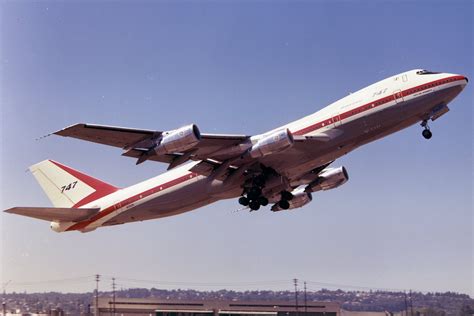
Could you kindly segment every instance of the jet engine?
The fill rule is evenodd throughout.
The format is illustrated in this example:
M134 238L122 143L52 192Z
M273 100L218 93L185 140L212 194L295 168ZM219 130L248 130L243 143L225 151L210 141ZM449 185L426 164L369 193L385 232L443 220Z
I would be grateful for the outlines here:
M163 137L161 139L153 150L158 155L168 154L178 152L184 152L192 148L198 144L201 138L200 132L198 128L195 124L191 124L172 131L163 133Z
M343 184L347 182L349 178L346 168L342 166L337 168L329 168L324 170L319 174L317 179L312 182L306 187L305 192L315 192L321 190L327 190L336 188Z
M293 137L289 129L285 129L266 136L259 140L250 148L249 153L252 158L258 158L281 151L290 147L293 145L294 141Z
M288 200L289 206L288 210L289 209L293 209L302 207L312 201L312 194L309 192L307 192L303 189L297 189L292 192L293 196L293 197L289 202ZM285 209L280 207L279 203L274 204L271 209L273 212L285 210Z

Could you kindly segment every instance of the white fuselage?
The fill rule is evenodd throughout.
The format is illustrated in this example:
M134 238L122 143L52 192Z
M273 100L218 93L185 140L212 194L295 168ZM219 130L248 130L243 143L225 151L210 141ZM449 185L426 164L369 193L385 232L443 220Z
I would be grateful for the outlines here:
M362 145L400 130L423 120L431 118L439 106L446 105L462 91L468 79L459 75L444 73L424 75L417 74L417 70L412 70L380 81L347 96L335 102L315 113L266 133L252 137L252 143L264 136L287 127L293 135L327 139L304 154L291 161L283 161L275 169L290 180L301 176L315 168L334 160ZM216 180L189 171L197 162L193 161L160 175L127 188L122 189L95 201L81 206L92 208L98 207L102 210L90 219L77 223L60 223L59 231L79 230L84 232L93 230L101 226L119 224L168 216L186 212L214 202L221 199L238 197L242 191L240 180L229 183Z

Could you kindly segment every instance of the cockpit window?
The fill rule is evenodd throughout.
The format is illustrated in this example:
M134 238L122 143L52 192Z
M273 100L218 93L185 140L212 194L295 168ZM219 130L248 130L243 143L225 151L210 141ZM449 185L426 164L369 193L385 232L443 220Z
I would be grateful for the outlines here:
M416 74L419 75L425 75L434 74L438 74L441 72L436 72L425 70L419 70L421 71L417 71Z

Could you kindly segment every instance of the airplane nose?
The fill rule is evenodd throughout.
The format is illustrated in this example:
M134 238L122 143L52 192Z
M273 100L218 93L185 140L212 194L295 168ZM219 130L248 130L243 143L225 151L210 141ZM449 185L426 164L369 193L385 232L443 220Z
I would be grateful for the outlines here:
M461 81L460 85L462 89L464 89L468 83L469 81L469 80L466 76L462 75L461 74L461 78L466 81L462 82L464 81Z
M460 81L462 82L458 83L464 88L467 84L469 82L469 78L468 80L467 76L461 75L460 74L456 76L460 79L457 80L464 80L465 82Z

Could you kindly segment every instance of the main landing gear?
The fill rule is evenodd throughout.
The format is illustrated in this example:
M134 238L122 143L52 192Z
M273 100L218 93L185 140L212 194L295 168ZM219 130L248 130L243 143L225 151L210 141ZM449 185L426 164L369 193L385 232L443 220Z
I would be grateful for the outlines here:
M265 187L270 176L274 176L278 174L272 169L263 167L262 172L254 176L244 189L242 196L239 198L238 202L243 206L249 207L251 211L259 210L261 206L267 206L269 202L268 198L264 196L262 192L264 187ZM280 194L280 199L277 203L281 209L288 209L290 206L289 200L290 202L293 198L293 193L286 191L282 191ZM273 196L272 201L273 203Z
M424 127L424 130L422 132L422 136L426 139L430 139L432 137L432 133L428 125L428 121L427 120L423 120L421 124L422 127Z
M264 174L262 174L257 176L252 179L252 187L245 189L244 193L245 195L239 198L239 205L247 206L253 211L259 210L260 206L264 206L268 205L269 201L266 197L262 195L262 188L264 187L266 179Z
M287 191L282 191L281 194L281 199L278 203L278 206L282 209L287 210L285 209L289 209L290 206L289 201L291 201L293 198L294 197L292 193Z
M246 196L241 196L238 201L241 205L250 207L251 211L255 211L259 210L261 206L268 206L269 201L266 197L262 195L261 188L256 187L252 187L246 191ZM279 207L282 209L289 209L290 205L289 201L291 201L294 197L292 193L287 191L281 191L281 199L277 202Z
M240 205L247 206L253 211L257 211L260 207L260 206L264 206L268 205L269 201L266 197L259 195L261 196L254 197L251 199L247 196L248 197L244 196L240 197L238 201Z

